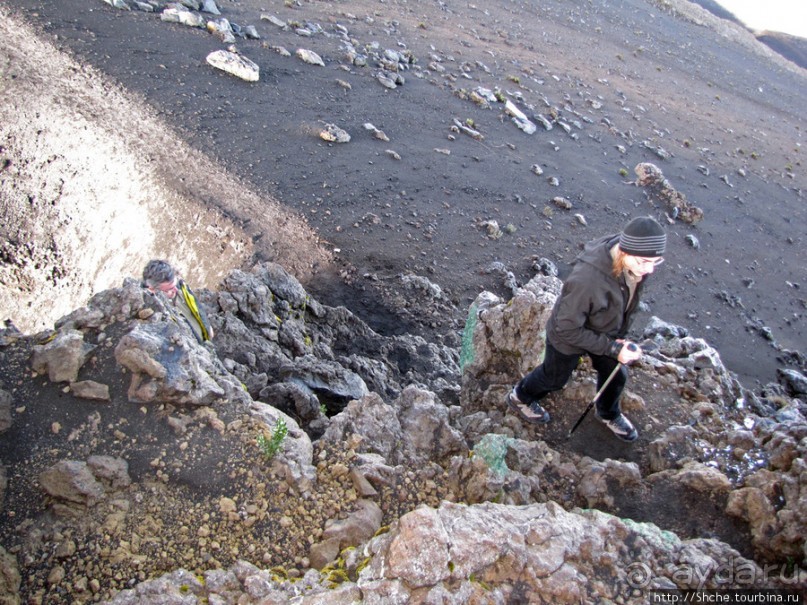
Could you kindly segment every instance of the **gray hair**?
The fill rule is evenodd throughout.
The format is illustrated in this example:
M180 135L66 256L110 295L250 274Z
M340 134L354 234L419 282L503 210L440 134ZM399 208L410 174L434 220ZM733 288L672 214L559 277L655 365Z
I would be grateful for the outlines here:
M168 282L172 282L175 278L175 272L169 263L163 260L159 260L155 259L148 262L143 271L143 281L146 286L152 288L157 287L161 284Z

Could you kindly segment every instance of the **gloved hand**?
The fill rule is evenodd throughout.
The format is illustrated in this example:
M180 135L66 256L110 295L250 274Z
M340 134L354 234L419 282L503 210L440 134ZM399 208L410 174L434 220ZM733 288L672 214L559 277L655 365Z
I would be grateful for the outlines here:
M617 340L617 342L622 344L622 346L617 357L618 361L624 365L626 365L641 358L642 356L642 351L639 346L632 342L621 340Z

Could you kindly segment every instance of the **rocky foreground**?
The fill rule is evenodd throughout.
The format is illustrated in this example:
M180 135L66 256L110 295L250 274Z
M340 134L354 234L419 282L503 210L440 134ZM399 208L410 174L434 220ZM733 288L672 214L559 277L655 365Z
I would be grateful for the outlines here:
M216 333L213 345L200 346L163 299L145 292L134 280L99 294L46 332L26 336L9 326L0 333L3 488L0 522L0 602L7 603L595 603L647 603L650 590L685 588L755 588L804 590L807 528L805 376L791 371L760 394L743 389L707 342L654 318L642 334L647 355L633 370L623 406L642 431L634 448L618 443L591 417L571 441L567 431L594 393L593 377L586 367L548 404L554 420L545 430L528 427L504 410L503 396L515 379L535 364L543 347L542 328L561 285L556 277L539 275L506 300L483 292L471 308L463 338L436 344L415 336L381 337L344 308L322 305L279 265L269 263L228 274L218 291L201 293ZM439 309L441 292L426 280L408 280L412 298Z

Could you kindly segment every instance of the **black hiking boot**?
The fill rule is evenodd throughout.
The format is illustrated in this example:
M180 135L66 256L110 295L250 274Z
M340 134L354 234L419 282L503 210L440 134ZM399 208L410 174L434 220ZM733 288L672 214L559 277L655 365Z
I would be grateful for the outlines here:
M627 442L634 442L638 437L638 433L636 429L629 419L624 414L620 413L616 418L609 420L601 418L598 413L597 416L620 440Z
M515 413L524 421L533 424L545 424L549 422L551 418L548 412L536 401L529 404L525 403L518 397L515 386L508 395L506 399L509 409Z

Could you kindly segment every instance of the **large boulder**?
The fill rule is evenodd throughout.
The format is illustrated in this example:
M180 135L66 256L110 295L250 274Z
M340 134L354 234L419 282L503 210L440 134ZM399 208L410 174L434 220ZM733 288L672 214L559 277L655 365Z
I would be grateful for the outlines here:
M568 512L553 503L516 507L488 503L472 506L444 503L437 509L421 508L401 518L388 534L375 539L367 547L374 557L361 573L357 582L368 601L378 583L388 582L414 599L418 595L442 593L455 595L463 589L485 602L521 602L528 594L530 602L567 603L621 601L627 603L645 603L645 589L676 588L721 588L721 577L680 573L690 560L702 571L726 568L733 572L735 568L755 570L760 575L747 575L751 586L763 580L762 570L726 545L710 540L682 540L651 525L628 523L595 510L582 513Z
M299 384L317 395L321 402L330 402L334 406L341 408L351 400L363 398L369 392L362 378L357 374L332 361L318 359L312 355L307 355L285 362L280 369L280 378L284 381Z
M49 378L53 382L73 382L77 380L79 371L87 359L94 346L89 343L85 342L83 333L73 329L67 329L56 332L51 340L43 344L34 346L31 361L32 368L39 373L47 373Z
M517 289L512 299L506 302L488 292L480 294L470 308L463 338L462 364L462 380L460 403L466 414L492 409L498 405L513 383L540 363L545 346L545 326L563 283L558 278L549 276L537 276L521 289Z
M336 445L353 439L358 442L356 452L378 454L388 463L394 465L403 464L410 461L415 450L410 438L401 425L394 407L384 402L378 394L371 393L359 399L351 401L342 412L332 418L328 428L319 441L324 446L332 442Z
M614 490L624 491L641 485L642 477L638 465L631 462L625 462L609 459L599 461L588 458L584 458L579 465L581 476L577 489L577 494L585 500L588 507L593 508L606 508L614 506Z
M39 474L39 482L43 489L51 496L58 499L89 506L94 505L103 498L105 493L103 485L99 482L86 462L74 460L62 460Z
M463 435L450 424L448 408L436 399L435 394L411 385L403 391L400 397L393 405L398 411L401 425L413 445L412 458L441 462L450 456L466 454L468 450Z
M699 440L697 430L691 426L671 426L660 437L651 442L648 448L648 455L649 465L652 472L657 472L669 469L678 468L684 461L696 459L703 450L704 444Z
M115 350L115 357L118 363L128 370L132 375L128 392L129 401L141 403L167 402L179 405L210 405L229 395L237 395L241 388L232 377L219 369L207 349L197 343L189 330L172 321L156 321L136 325L132 331L122 337Z
M546 501L551 493L550 482L557 481L572 486L578 479L579 473L573 464L567 461L543 441L527 441L492 432L483 435L473 443L472 456L458 455L452 458L448 475L450 488L456 499L470 503L490 501L519 505Z
M322 536L324 540L337 539L340 550L352 546L358 546L371 538L378 531L381 526L383 515L382 511L376 503L370 500L363 499L358 501L356 510L351 513L347 518L333 521L326 523Z

